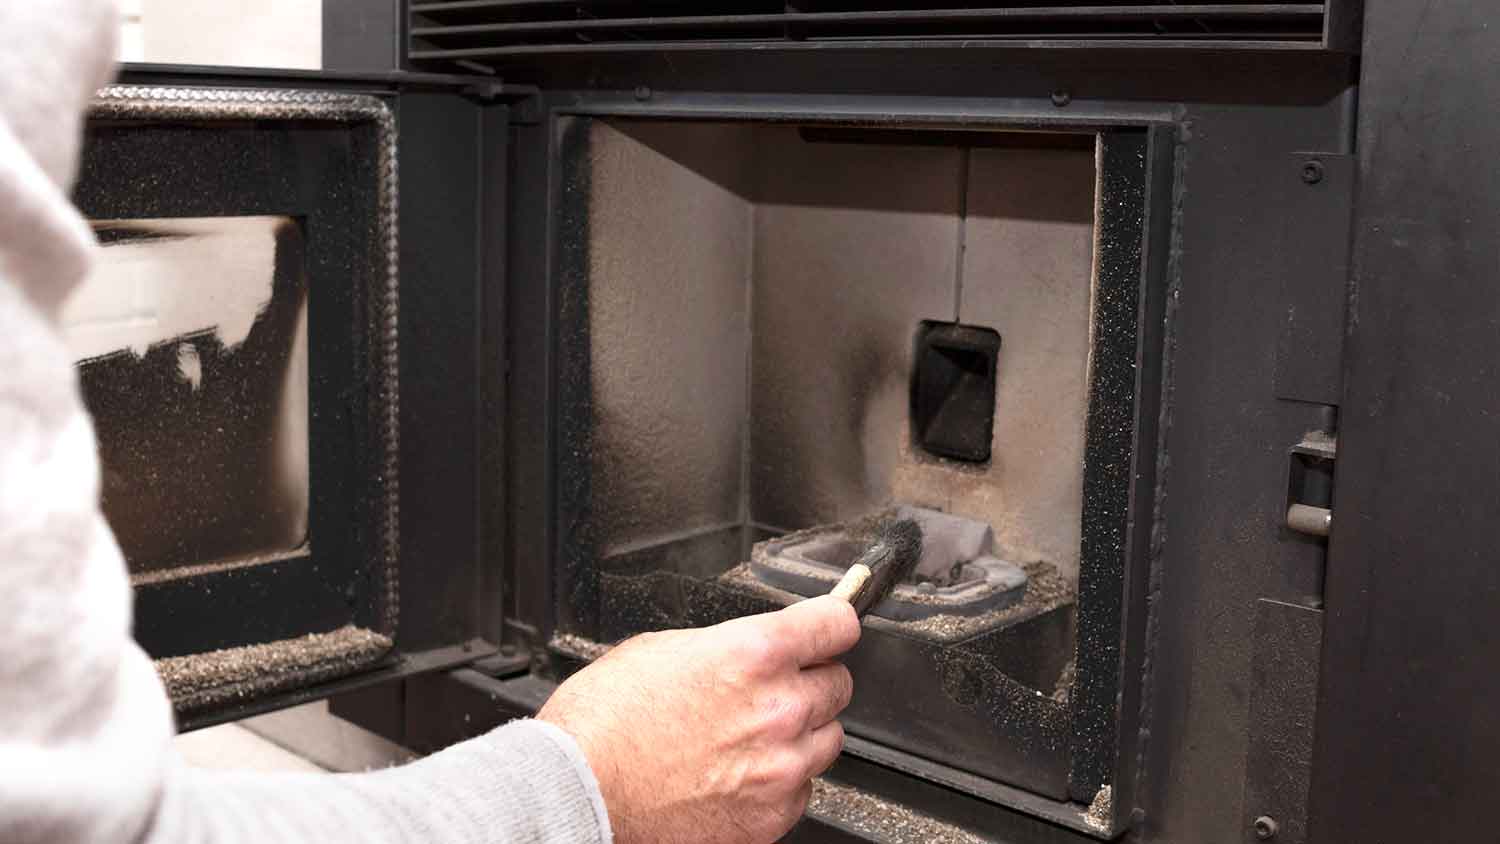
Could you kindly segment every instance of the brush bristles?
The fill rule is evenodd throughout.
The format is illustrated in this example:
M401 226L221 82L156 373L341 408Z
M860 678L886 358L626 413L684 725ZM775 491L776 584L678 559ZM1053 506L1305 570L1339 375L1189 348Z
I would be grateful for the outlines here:
M923 536L920 526L915 520L886 517L878 521L871 532L872 545L859 560L872 570L872 574L851 602L861 617L887 596L897 583L911 575L921 557Z
M914 564L920 557L923 543L923 533L919 524L911 518L897 520L888 518L881 521L877 527L877 533L881 541L891 548L894 561L909 561ZM910 573L910 568L903 574L903 578Z

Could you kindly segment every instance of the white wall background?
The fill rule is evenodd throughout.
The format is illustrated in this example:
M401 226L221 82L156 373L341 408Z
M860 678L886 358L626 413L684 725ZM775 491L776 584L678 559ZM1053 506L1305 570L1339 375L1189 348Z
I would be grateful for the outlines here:
M322 0L117 0L122 14L121 61L316 69L322 67L321 44Z

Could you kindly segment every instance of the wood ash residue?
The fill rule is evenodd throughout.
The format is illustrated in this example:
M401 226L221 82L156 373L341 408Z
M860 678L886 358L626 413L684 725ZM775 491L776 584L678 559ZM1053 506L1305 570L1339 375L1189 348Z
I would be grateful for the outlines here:
M1071 602L1075 599L1075 591L1052 564L1038 561L1024 565L1028 578L1025 595L1018 603L974 616L939 615L916 621L890 623L922 636L946 642L965 639L982 632L1006 626Z
M563 633L553 636L549 643L551 649L565 656L582 661L591 662L600 658L609 652L614 646L610 644L602 643L574 634Z
M156 660L155 665L174 705L180 711L190 711L236 700L245 700L268 693L342 676L373 664L390 651L394 644L389 637L350 624L335 631L266 643Z
M311 558L308 546L304 544L302 548L289 552L279 552L209 563L186 565L169 568L137 572L129 575L132 588L227 572L301 558Z
M767 585L754 575L748 562L743 562L717 577L719 581L729 587L751 592L781 604L788 605L804 599L804 596Z
M1076 599L1074 589L1051 564L1039 561L1024 565L1028 578L1024 599L1012 605L973 616L939 615L913 621L895 621L870 615L867 620L890 629L945 643L967 639L980 633L1003 627L1069 603ZM748 563L743 563L718 577L722 584L758 594L784 605L802 600L804 596L769 586L754 575Z
M1102 832L1107 832L1111 829L1112 803L1112 787L1107 785L1100 788L1089 807L1083 814L1083 818L1089 827Z
M819 778L813 780L813 792L806 812L816 818L837 823L882 844L987 844L986 839L962 829L861 790L837 784Z

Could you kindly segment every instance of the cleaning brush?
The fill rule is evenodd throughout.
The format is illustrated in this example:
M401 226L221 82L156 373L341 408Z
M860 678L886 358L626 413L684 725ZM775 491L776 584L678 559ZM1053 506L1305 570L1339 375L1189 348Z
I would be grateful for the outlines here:
M861 618L888 595L896 584L910 576L921 557L923 540L922 530L915 520L886 517L877 522L873 530L871 543L847 571L830 593L849 601Z

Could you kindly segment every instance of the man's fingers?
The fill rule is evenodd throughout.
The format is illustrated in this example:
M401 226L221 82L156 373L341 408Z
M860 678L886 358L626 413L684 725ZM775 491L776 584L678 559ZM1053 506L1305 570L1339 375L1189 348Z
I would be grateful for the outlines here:
M844 731L841 723L837 721L830 722L804 735L801 740L806 774L809 778L819 776L832 767L842 751L844 743Z
M859 641L861 629L858 618L851 605L842 599L825 595L796 603L769 616L777 638L789 648L798 665L804 667L829 661L849 650Z
M809 704L807 720L804 729L810 730L818 728L835 719L847 706L852 696L853 688L852 676L845 666L834 662L802 669L797 679L800 691Z

